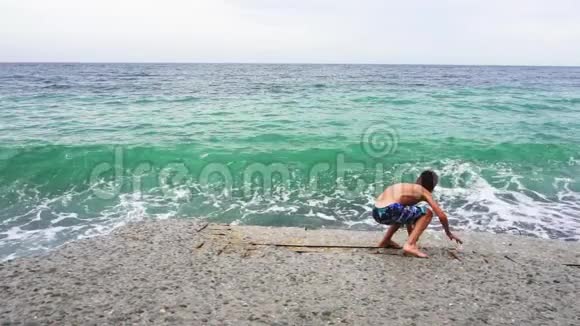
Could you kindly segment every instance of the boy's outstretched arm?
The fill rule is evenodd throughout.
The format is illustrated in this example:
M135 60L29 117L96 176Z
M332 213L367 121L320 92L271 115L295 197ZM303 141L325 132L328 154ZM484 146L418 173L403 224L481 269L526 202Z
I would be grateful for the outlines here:
M431 193L425 190L423 196L425 200L430 206L438 217L443 227L446 234L450 240L454 240L458 243L463 244L462 240L456 236L450 231L447 216L432 197Z

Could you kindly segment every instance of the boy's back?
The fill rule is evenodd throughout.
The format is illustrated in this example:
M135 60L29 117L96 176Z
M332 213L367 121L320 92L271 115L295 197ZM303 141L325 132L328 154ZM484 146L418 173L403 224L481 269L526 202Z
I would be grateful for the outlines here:
M399 203L403 205L414 205L423 200L425 200L424 195L425 190L424 187L418 184L404 183L399 183L390 186L383 191L377 198L375 202L375 206L379 208L388 206L393 203Z

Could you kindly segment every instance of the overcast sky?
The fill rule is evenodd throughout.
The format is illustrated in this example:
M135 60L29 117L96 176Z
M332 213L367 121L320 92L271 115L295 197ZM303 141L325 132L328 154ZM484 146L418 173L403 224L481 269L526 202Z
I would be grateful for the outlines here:
M262 62L295 63L484 64L527 65L580 65L580 1L572 0L357 0L70 0L0 0L0 61L135 62Z

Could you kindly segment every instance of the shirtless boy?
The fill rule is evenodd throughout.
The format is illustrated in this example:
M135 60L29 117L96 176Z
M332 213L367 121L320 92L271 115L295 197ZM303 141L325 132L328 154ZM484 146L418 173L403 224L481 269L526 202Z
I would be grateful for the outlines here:
M428 170L421 173L415 184L409 183L400 183L392 185L384 190L384 192L377 197L372 213L374 218L378 223L383 224L390 225L383 239L379 244L379 247L392 248L402 248L391 239L395 232L404 224L407 226L407 231L409 236L403 247L403 251L407 254L422 258L428 258L427 254L419 250L417 243L418 239L431 221L433 216L433 211L437 215L446 233L450 240L455 240L458 244L463 242L452 233L449 228L447 216L433 199L431 194L438 181L438 177L435 172ZM422 201L426 201L431 209L421 206L415 205Z

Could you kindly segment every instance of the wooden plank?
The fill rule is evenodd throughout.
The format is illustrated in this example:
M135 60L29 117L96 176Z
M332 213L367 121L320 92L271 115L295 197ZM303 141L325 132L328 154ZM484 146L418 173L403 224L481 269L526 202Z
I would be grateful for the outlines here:
M342 249L340 248L349 249L392 249L390 248L385 248L374 246L365 246L343 245L321 245L299 244L295 244L273 243L249 243L252 245L268 246L283 247L293 247L316 248L331 248Z

